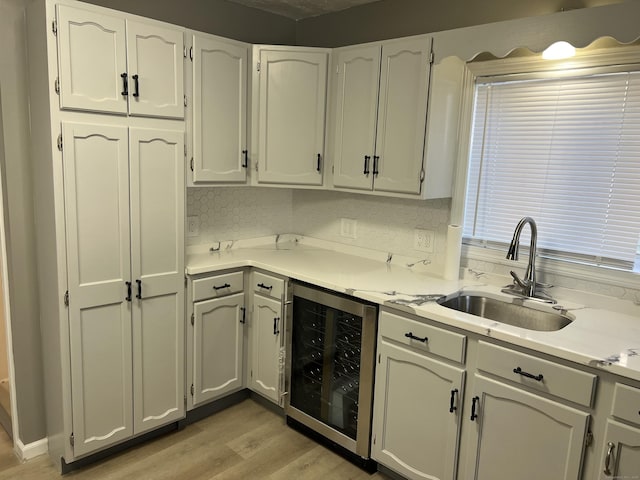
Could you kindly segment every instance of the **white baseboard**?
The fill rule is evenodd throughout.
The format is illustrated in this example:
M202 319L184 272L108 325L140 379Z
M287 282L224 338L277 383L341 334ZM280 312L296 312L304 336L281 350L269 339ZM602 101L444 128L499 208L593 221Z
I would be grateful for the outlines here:
M44 438L31 443L24 445L20 439L17 439L15 443L15 450L17 454L21 461L26 461L33 458L48 453L48 439Z

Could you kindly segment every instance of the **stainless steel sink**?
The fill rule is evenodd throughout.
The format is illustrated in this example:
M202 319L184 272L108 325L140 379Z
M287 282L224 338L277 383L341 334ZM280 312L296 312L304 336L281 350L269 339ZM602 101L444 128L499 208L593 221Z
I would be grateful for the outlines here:
M545 311L514 303L510 303L486 296L461 293L451 298L445 297L437 302L442 306L506 324L536 331L557 331L569 325L574 319L563 311L555 312Z

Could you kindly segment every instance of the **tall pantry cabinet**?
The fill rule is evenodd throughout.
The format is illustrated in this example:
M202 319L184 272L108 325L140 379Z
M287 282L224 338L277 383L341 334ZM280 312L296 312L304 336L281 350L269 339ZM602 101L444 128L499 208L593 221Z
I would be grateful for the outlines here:
M184 29L69 0L32 2L28 11L32 153L38 251L39 288L46 396L48 448L53 461L62 468L82 457L180 419L185 416L184 365L184 182L185 146L183 76L184 70Z

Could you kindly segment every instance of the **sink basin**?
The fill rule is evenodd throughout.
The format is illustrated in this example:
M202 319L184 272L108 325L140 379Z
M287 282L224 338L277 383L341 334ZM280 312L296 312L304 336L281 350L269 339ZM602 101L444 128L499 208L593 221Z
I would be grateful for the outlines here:
M442 306L517 327L538 331L557 331L569 325L574 319L565 313L544 311L514 303L510 303L486 296L462 293L450 298L445 298L437 302Z

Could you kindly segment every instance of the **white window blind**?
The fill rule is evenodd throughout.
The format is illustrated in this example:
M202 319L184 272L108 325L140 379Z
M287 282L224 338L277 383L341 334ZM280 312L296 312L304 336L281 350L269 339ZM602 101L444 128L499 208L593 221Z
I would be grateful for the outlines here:
M466 242L488 246L508 244L519 219L525 216L533 217L538 225L538 245L546 255L563 259L632 270L639 248L640 222L640 71L627 71L560 78L486 81L477 83L465 213L464 234Z

